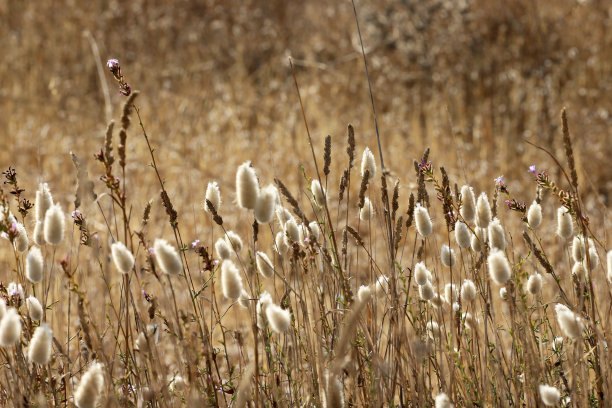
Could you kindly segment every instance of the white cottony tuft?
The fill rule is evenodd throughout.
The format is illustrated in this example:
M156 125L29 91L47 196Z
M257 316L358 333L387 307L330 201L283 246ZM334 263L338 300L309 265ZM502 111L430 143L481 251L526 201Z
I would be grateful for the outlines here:
M21 320L19 314L15 308L8 308L0 322L0 346L5 347L10 347L18 341L21 334Z
M503 228L500 223L499 219L495 218L489 223L488 230L488 234L490 245L492 249L494 248L503 251L506 249L506 242Z
M582 319L573 312L566 306L561 304L556 304L555 309L557 316L557 320L561 328L566 336L572 338L577 338L581 336L584 328L584 324L582 321Z
M420 262L415 265L414 270L414 274L415 280L418 285L423 285L425 284L432 279L431 274L427 269L424 263L425 262Z
M557 235L563 239L567 240L572 237L573 231L573 227L571 214L569 212L566 207L560 207L557 211Z
M36 193L35 207L36 213L36 219L41 222L44 221L45 216L47 211L53 204L53 199L48 187L47 183L40 183L39 188Z
M242 283L242 279L239 271L232 261L227 260L222 263L221 280L223 293L226 298L234 300L238 300L242 293L243 288Z
M276 249L279 254L279 255L283 255L287 253L289 248L285 241L285 235L283 231L279 231L276 236L275 239Z
M276 204L278 200L278 193L277 188L273 185L268 185L261 190L256 202L254 213L255 218L259 224L268 224L273 220L275 212Z
M491 209L486 192L482 192L478 198L476 206L476 225L480 228L488 228L490 221L491 223L492 215Z
M460 248L464 249L470 247L471 243L471 236L468 226L464 223L458 220L455 225L455 237L456 241Z
M558 406L560 399L560 393L558 389L552 386L541 384L539 387L539 393L542 400L546 406Z
M538 273L534 273L536 274L531 275L528 280L527 283L527 288L529 292L533 295L537 295L541 291L542 287L542 276Z
M258 270L264 278L272 278L274 275L274 268L272 263L268 256L264 252L258 251L256 254L256 262Z
M376 177L376 166L375 159L373 154L367 146L364 151L362 156L361 167L361 174L363 178L366 170L370 171L369 172L369 179L371 180Z
M164 273L171 275L179 275L182 271L183 267L182 262L178 253L174 246L170 245L165 239L155 239L154 246L155 258Z
M441 335L441 330L438 323L434 321L429 321L426 326L427 332L430 338L433 340L439 339Z
M244 308L249 308L250 296L247 291L243 289L240 297L238 300L239 305Z
M243 208L248 209L255 209L257 199L259 195L259 186L255 170L250 166L250 162L248 161L239 166L236 175L236 188L238 205Z
M208 183L205 194L205 200L203 206L205 211L212 214L212 212L208 205L207 206L206 200L210 201L210 202L214 208L215 212L219 212L221 203L221 199L220 190L217 182L213 181Z
M527 214L527 220L529 225L532 229L536 229L541 225L542 219L542 208L540 204L534 201L529 208Z
M453 408L454 406L451 402L451 401L447 394L443 393L439 393L434 399L435 401L435 408Z
M365 302L369 301L372 296L372 292L370 286L363 285L359 287L357 295L359 302Z
M388 293L389 287L389 278L384 275L380 275L375 284L375 292L377 297L384 297Z
M243 247L243 244L241 239L239 235L232 231L227 231L226 236L226 241L230 248L237 252L241 251Z
M118 241L112 244L111 249L113 261L116 267L121 273L126 274L130 272L134 265L135 261L134 257L128 248L122 243L122 242Z
M41 304L37 298L31 296L26 299L26 306L31 319L35 321L40 321L43 317L43 309Z
M257 327L261 329L264 327L264 323L263 318L265 318L265 312L268 306L273 303L271 295L267 292L265 290L260 296L256 306L257 323Z
M64 214L59 204L55 204L48 209L45 216L44 221L44 233L45 241L49 244L54 245L58 245L62 242L64 235Z
M41 365L47 364L50 360L52 348L52 331L44 322L35 330L28 348L28 357L31 362Z
M461 297L462 301L467 303L471 302L475 299L476 295L476 287L473 281L468 279L465 279L461 287Z
M222 260L226 260L231 258L232 250L230 246L224 238L219 238L215 243L215 250L217 254L218 257Z
M502 251L497 250L493 249L487 259L489 269L489 273L491 278L496 284L501 285L505 284L510 278L511 274L511 269L508 261L505 255Z
M319 241L320 237L320 232L321 230L319 225L317 221L311 221L308 226L310 230L310 232L313 238L317 241Z
M580 262L583 260L585 253L585 248L583 240L583 237L580 235L578 235L574 237L572 244L572 256L575 262Z
M470 223L474 222L476 212L475 207L476 207L475 200L475 196L472 187L465 185L461 188L461 196L462 204L460 209L460 213L465 222Z
M285 223L290 219L294 218L293 217L289 211L283 207L277 204L275 212L280 226L284 228Z
M300 233L299 228L294 218L290 218L285 224L284 230L285 236L285 242L288 247L290 247L295 243L300 243Z
M427 301L432 300L435 294L432 284L428 281L424 284L419 286L419 294L421 299L425 301Z
M289 310L284 310L279 306L273 303L267 305L265 312L267 319L273 331L277 333L281 333L285 332L290 325L291 319L291 315Z
M43 257L41 252L38 247L32 247L28 253L26 257L26 265L25 269L27 278L30 282L35 283L41 282L43 278Z
M484 249L486 237L486 229L476 227L474 230L475 234L472 235L471 240L471 247L473 251L477 253L482 252L483 248Z
M447 245L442 245L441 250L441 261L443 265L447 267L453 267L456 261L456 257L453 249L452 249Z
M103 388L104 382L104 377L101 364L97 362L93 362L81 379L74 395L74 402L78 408L93 408L96 406Z
M324 190L321 185L319 181L320 180L313 179L311 183L311 190L316 202L316 204L323 208L324 205L326 200L325 199L326 196Z
M29 242L26 229L25 229L24 225L20 223L16 223L15 226L17 234L14 241L14 246L16 250L20 253L22 253L28 250Z
M36 222L33 235L34 237L34 241L37 245L42 246L46 244L46 242L44 236L44 221L40 220Z
M458 301L459 295L457 288L455 284L448 283L445 285L444 294L444 299L447 303L452 304Z
M432 232L432 222L427 209L419 204L417 204L414 210L414 217L417 230L421 236L425 237L429 236Z
M365 197L364 204L362 208L360 209L359 213L359 217L362 221L366 221L371 220L374 214L374 208L369 198Z
M589 255L588 260L588 264L586 256L583 262L585 267L585 269L589 269L591 271L597 268L599 264L599 256L594 246L590 246L588 251Z

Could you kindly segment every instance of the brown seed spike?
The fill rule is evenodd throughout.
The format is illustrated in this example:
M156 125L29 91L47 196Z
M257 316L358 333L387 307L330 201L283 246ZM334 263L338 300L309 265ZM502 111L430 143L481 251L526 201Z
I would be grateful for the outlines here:
M349 157L349 169L352 169L354 160L355 142L354 129L352 125L348 124L348 145L347 150L346 150Z
M561 114L562 118L563 140L564 143L565 151L570 169L571 174L572 184L576 190L577 189L578 183L577 175L574 158L573 151L567 120L566 110L564 107Z
M325 176L328 176L330 172L331 156L331 137L332 136L328 135L325 140L324 157L324 172Z

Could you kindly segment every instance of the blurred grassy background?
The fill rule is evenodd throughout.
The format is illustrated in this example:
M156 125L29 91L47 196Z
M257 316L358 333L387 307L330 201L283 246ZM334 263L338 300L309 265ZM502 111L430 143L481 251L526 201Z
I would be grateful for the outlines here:
M162 172L172 192L182 197L175 204L182 210L192 209L203 195L207 180L218 179L224 191L233 190L233 171L239 163L251 158L265 180L279 174L292 186L301 181L299 163L309 167L309 151L287 57L293 56L307 114L318 152L322 152L324 135L331 134L336 157L343 157L347 123L355 125L359 152L365 144L375 148L375 133L352 7L349 1L332 2L313 0L307 2L263 1L50 1L28 2L0 0L0 45L4 55L0 70L0 137L5 148L0 151L0 167L15 166L25 186L32 187L40 180L51 181L51 189L62 194L69 192L76 178L68 152L73 151L85 161L102 145L104 130L110 118L118 119L123 99L105 66L102 86L95 63L118 57L130 86L143 92L139 99L145 125L159 153ZM610 130L612 122L612 4L608 1L436 1L382 1L357 2L372 80L386 163L392 173L405 180L413 177L412 161L431 145L434 165L444 164L456 182L470 181L478 190L503 173L512 193L529 202L534 192L520 189L530 178L526 166L535 163L538 169L554 167L547 156L523 142L523 138L546 147L562 159L559 111L567 107L589 213L602 217L612 195L612 171L607 162L612 153ZM142 137L135 125L128 137L129 167L133 180L154 180ZM154 182L134 184L133 191L148 199L158 194ZM102 170L92 162L88 168L95 179ZM109 88L110 104L105 104L104 87ZM99 48L99 58L92 51L92 42ZM457 137L452 138L449 117Z

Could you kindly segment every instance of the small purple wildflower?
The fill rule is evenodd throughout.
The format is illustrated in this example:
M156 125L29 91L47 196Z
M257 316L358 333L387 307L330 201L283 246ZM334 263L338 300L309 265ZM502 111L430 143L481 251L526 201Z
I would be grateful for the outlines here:
M504 184L504 177L505 176L501 175L500 176L494 179L495 183L500 186L503 186Z
M80 210L77 209L72 212L72 217L74 218L76 216L81 214Z
M5 232L3 232L0 234L0 238L1 237L8 240L9 239L9 235Z
M529 165L529 170L527 171L533 174L537 174L536 170L536 166L535 165L531 165L530 167Z
M148 249L149 253L152 255L156 254L155 253L155 249L152 247Z
M119 61L116 59L109 59L107 62L107 67L112 70L113 69L119 68Z
M17 230L17 225L14 221L11 226L11 230L14 234Z
M192 245L192 248L197 248L200 242L200 241L201 240L197 239L193 241L191 245Z

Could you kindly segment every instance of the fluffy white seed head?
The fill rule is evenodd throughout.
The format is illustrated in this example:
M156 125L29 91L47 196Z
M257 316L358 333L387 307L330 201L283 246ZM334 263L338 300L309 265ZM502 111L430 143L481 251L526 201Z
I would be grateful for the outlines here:
M374 208L372 204L370 199L366 197L364 201L364 206L360 209L359 213L359 217L362 221L366 221L371 220L374 214Z
M608 281L612 284L612 250L609 250L607 254L607 277Z
M270 184L262 189L261 190L256 202L254 213L255 218L259 224L268 224L273 220L276 206L276 202L278 201L278 192L275 186Z
M250 162L248 161L238 167L236 175L236 184L237 200L239 207L247 209L255 209L257 199L259 195L259 185L255 170L250 166Z
M488 235L491 248L494 248L503 251L506 249L506 241L504 232L503 228L500 223L499 219L495 218L489 223L488 230Z
M505 255L502 251L497 250L493 249L487 259L488 264L489 272L491 278L496 284L501 285L505 284L510 278L511 274L511 269L508 261Z
M500 287L499 293L501 300L506 301L508 300L508 291L506 287L502 287L501 289Z
M414 217L417 230L421 236L425 237L429 236L432 232L432 222L427 209L419 204L417 204L414 210Z
M264 252L258 251L256 254L256 260L257 268L261 275L265 278L272 278L274 275L274 268L272 263L268 256Z
M380 275L375 284L375 292L377 297L382 298L380 297L385 297L388 292L389 288L389 278L384 275Z
M53 245L59 245L62 241L64 237L64 220L65 222L64 214L59 204L55 204L48 209L44 218L44 236L46 243Z
M431 305L436 308L440 308L443 306L444 302L441 296L438 294L434 292L434 293L430 300L429 300Z
M362 302L367 302L371 299L372 295L372 291L370 286L363 285L359 287L357 295L359 302L364 303Z
M317 205L321 206L322 207L324 205L326 196L324 190L321 185L318 179L313 179L311 183L311 190Z
M543 384L539 384L539 393L542 400L546 406L558 406L560 399L560 393L558 389L552 386L547 385Z
M471 237L471 247L473 251L477 253L482 252L483 248L484 249L486 237L486 229L476 227L474 230L475 234L474 233Z
M74 402L78 408L93 408L96 406L103 388L104 382L104 377L101 364L97 362L93 362L81 379L74 395Z
M300 243L300 233L299 228L294 218L290 218L285 224L284 230L285 236L285 242L288 247L290 247L295 243Z
M573 266L571 271L572 275L576 277L579 281L583 281L587 276L587 274L585 266L582 262L575 262Z
M250 299L251 298L247 291L243 289L240 297L238 300L239 305L244 308L248 308L249 307Z
M261 294L256 306L257 324L258 328L262 329L265 326L263 325L265 316L265 312L268 306L273 303L271 295L266 291Z
M28 348L28 357L31 362L41 365L47 364L50 360L52 348L52 331L44 322L35 330Z
M563 345L563 337L556 337L553 339L552 346L553 351L560 351Z
M555 305L555 309L557 316L557 320L562 330L567 337L574 338L580 337L584 328L584 324L581 318L564 305L560 304Z
M53 204L53 199L48 187L47 183L40 183L39 188L36 193L35 207L36 211L36 217L37 221L43 221L45 217L47 211Z
M529 225L532 229L536 229L541 225L542 219L542 208L540 204L535 201L530 205L527 214L527 220Z
M456 256L455 255L454 250L447 245L442 245L441 250L441 261L443 265L447 267L451 267L455 265L456 260Z
M453 408L454 406L451 402L451 401L447 394L443 393L439 393L434 399L435 403L435 408Z
M213 181L208 183L205 194L205 199L203 205L205 211L212 214L211 210L207 204L206 200L210 201L216 212L220 212L221 199L220 190L217 182Z
M464 249L470 247L471 243L471 234L466 224L458 220L455 225L455 235L456 241L460 248Z
M426 326L427 332L429 337L433 340L439 339L441 335L441 330L438 323L434 321L429 321Z
M584 258L585 252L585 248L582 235L579 235L574 237L572 244L572 255L575 262L581 262Z
M447 303L452 304L458 301L459 295L457 288L455 284L448 283L445 285L444 292L444 299Z
M19 223L15 224L17 235L14 241L14 246L16 250L20 253L27 251L29 244L28 235L27 237L27 232L23 224Z
M241 251L243 247L243 244L241 239L239 235L232 231L227 231L226 236L226 241L230 248L237 252Z
M311 221L308 226L311 234L313 238L317 241L319 241L320 237L320 227L317 221Z
M275 241L275 248L279 254L279 255L283 255L287 253L289 248L286 243L285 240L285 236L284 232L280 231L276 234Z
M475 197L473 189L469 185L464 185L461 189L461 194L462 204L460 209L460 213L463 218L466 222L471 223L474 221L476 212L475 208L476 206L475 201Z
M376 166L375 159L373 154L367 146L364 151L362 156L361 167L361 174L363 178L366 170L370 171L369 172L369 179L371 180L376 177Z
M285 332L290 325L291 319L291 315L289 310L282 309L281 307L271 302L266 308L265 313L266 313L266 317L273 331L277 333L281 333Z
M112 244L111 249L113 261L116 267L120 272L124 274L128 274L132 269L134 265L135 261L133 254L130 251L122 242L118 241Z
M275 212L280 226L283 227L288 220L293 218L293 217L289 211L285 208L277 204Z
M174 246L170 245L165 239L155 239L154 246L155 258L164 273L171 275L179 275L182 271L183 267L182 262L178 253Z
M226 260L231 258L232 250L230 246L224 238L219 238L215 243L215 250L217 254L218 257L222 260Z
M224 296L229 299L236 300L240 298L243 289L242 280L240 273L238 269L231 260L225 260L222 265L221 277L222 289Z
M41 304L37 298L31 296L26 299L26 306L31 319L35 321L40 321L43 317L43 309Z
M556 232L558 236L566 240L570 239L573 234L573 226L572 219L571 215L565 207L560 207L557 211L557 230Z
M429 301L433 299L435 294L434 289L432 285L428 280L425 284L419 286L419 294L421 299L425 301Z
M476 295L476 287L473 281L469 279L465 279L461 287L461 298L464 303L468 303L473 301L475 299Z
M21 332L21 322L20 317L15 308L8 308L5 313L0 323L0 346L5 347L9 347L16 343L19 339Z
M425 262L420 262L415 265L414 270L414 274L415 280L418 285L423 285L425 284L432 279L431 274L427 269L424 263Z
M490 221L491 223L492 215L491 209L486 192L482 192L478 198L476 206L476 225L480 228L488 228Z
M43 257L41 252L39 248L33 246L28 253L26 257L26 265L25 269L27 278L30 282L34 283L41 282L43 278Z
M527 283L527 288L529 292L533 295L537 295L541 291L542 287L542 278L541 274L537 273L531 275L528 280Z
M26 298L25 297L22 285L15 282L10 282L7 288L8 297L9 296L19 295L19 296L22 301Z
M37 245L42 246L46 244L46 242L44 236L44 221L40 220L36 222L33 235L34 239L34 241Z
M599 256L594 246L590 246L588 251L589 255L589 263L587 263L587 261L586 256L583 261L585 268L585 269L589 269L591 271L597 268L599 264Z

